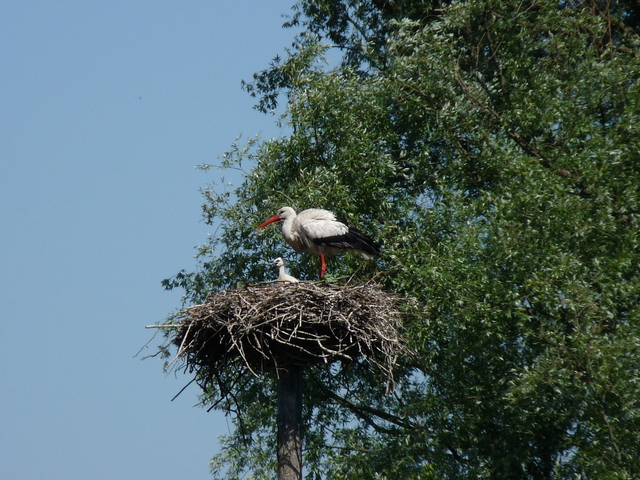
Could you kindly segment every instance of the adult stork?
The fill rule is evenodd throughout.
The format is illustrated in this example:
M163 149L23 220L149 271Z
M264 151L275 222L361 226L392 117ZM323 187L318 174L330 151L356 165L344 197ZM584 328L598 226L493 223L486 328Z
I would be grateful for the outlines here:
M282 207L279 211L256 228L261 229L276 221L282 221L282 233L286 242L298 253L309 252L320 256L320 278L324 277L327 268L325 256L337 255L345 251L355 251L360 253L364 258L368 259L380 253L380 245L355 227L348 224L343 220L336 217L334 213L321 209L308 209L297 214L292 207Z
M279 257L274 260L273 264L278 267L279 273L278 277L276 281L282 283L297 283L300 281L293 276L286 273L285 263L282 257Z

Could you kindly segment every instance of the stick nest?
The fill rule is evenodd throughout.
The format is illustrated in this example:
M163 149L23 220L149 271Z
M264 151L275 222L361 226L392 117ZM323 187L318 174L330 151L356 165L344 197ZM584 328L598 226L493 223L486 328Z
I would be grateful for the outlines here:
M197 371L210 379L217 376L228 367L238 367L238 361L253 373L275 371L276 373L290 365L303 366L340 361L352 362L360 357L377 365L392 382L392 371L398 356L408 352L400 338L399 296L386 292L374 284L338 286L306 283L280 284L219 292L208 297L204 304L189 307L179 314L177 328L170 342L179 347L176 359L181 358L188 370Z

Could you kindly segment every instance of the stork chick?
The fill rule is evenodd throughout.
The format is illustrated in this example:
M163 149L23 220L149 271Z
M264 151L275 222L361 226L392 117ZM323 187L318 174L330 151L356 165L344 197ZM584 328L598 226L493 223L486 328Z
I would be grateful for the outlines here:
M286 273L285 263L282 257L279 257L274 260L273 264L279 269L279 274L276 282L287 283L298 283L299 280L292 276Z

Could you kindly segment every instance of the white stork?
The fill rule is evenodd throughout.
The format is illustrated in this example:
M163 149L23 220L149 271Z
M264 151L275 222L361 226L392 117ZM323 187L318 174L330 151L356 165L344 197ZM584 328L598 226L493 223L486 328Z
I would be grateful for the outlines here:
M287 274L286 271L285 263L281 256L274 260L273 264L279 269L279 274L276 282L287 283L297 283L300 281L291 275Z
M356 228L347 224L344 220L338 219L332 212L321 209L308 209L297 214L292 207L282 207L277 214L273 215L256 228L261 229L276 221L282 221L282 233L286 242L298 253L310 252L319 256L321 264L320 271L320 278L323 278L326 272L326 262L325 255L337 255L344 251L356 251L360 253L367 259L380 253L380 245Z

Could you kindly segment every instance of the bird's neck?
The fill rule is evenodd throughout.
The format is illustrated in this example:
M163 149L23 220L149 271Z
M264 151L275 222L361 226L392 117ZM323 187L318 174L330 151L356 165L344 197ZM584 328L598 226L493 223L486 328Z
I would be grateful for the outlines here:
M282 230L283 236L290 238L295 235L294 234L293 229L293 224L294 218L290 217L286 219L285 219L282 224Z

